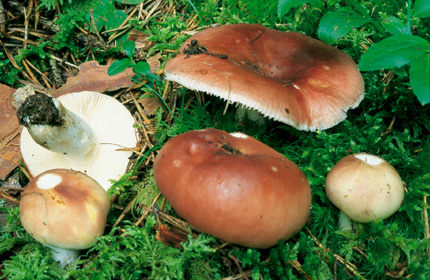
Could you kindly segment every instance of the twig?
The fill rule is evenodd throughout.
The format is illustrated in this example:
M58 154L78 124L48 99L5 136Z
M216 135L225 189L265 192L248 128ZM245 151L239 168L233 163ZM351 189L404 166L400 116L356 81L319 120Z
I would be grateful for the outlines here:
M247 278L252 276L252 270L248 270L243 272L242 273L227 277L220 279L223 280L238 280L247 279Z
M230 259L232 259L235 264L239 270L241 275L242 275L243 279L249 280L249 279L247 275L242 269L240 265L238 260L232 255L228 255ZM251 273L252 276L252 271L250 271Z
M340 256L334 253L328 248L327 247L326 251L331 253L335 259L337 261L338 261L344 265L345 265L346 268L355 275L362 279L364 279L364 278L360 273L356 271L357 267L353 264L347 261ZM318 239L314 236L310 230L306 227L306 229L311 236L318 247L323 248L325 248L324 247Z
M51 54L50 56L49 63L53 72L54 80L56 85L56 89L60 87L65 83L62 77L62 73L60 69L58 67L56 61L53 57L53 56L52 52L49 53Z
M292 261L287 262L291 265L298 271L308 280L312 280L312 278L307 272L303 270L300 263L296 260L290 260Z
M1 0L0 2L0 34L2 35L6 33L6 20L5 11Z
M425 229L424 234L426 239L429 239L430 237L429 221L428 219L427 202L427 196L423 196L423 203L424 201L423 210L423 217ZM427 248L427 253L430 258L430 248Z
M20 201L9 195L2 190L0 190L0 196L1 196L7 199L16 204L19 204L20 202Z

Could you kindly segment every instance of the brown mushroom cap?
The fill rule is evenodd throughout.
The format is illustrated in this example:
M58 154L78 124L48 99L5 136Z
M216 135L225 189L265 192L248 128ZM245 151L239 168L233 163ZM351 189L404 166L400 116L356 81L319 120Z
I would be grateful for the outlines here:
M90 177L78 171L63 169L53 169L40 174L31 181L26 187L23 193L20 203L20 215L22 224L28 233L34 238L41 243L48 246L66 249L82 249L89 248L91 244L95 242L97 237L102 236L105 228L106 220L110 207L110 200L105 190L94 180Z
M165 79L173 81L193 90L202 91L256 109L266 116L285 123L301 130L322 130L332 127L346 118L346 110L357 107L364 96L364 85L362 77L354 61L345 53L320 41L296 32L282 32L251 24L233 24L206 29L190 37L180 48L180 54L167 62L165 69Z
M404 198L403 182L394 167L380 157L364 153L360 153L344 157L331 169L326 178L326 193L331 202L343 212L348 217L354 221L365 223L380 219L384 219L390 216L400 208Z
M310 187L304 174L299 167L284 156L266 145L253 138L241 133L229 133L216 129L207 129L198 131L192 131L173 137L163 146L154 163L154 174L157 186L176 211L180 215L195 229L212 235L231 243L258 248L266 248L274 245L280 240L286 240L302 229L309 216L311 204L311 196Z

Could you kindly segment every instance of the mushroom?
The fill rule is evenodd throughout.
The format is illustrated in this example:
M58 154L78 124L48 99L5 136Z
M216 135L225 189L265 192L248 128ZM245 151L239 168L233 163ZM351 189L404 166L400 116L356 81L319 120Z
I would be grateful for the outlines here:
M236 102L257 110L267 117L283 122L300 130L308 130L312 131L327 129L337 124L346 118L346 110L357 107L365 95L363 79L353 59L343 52L320 41L296 32L282 32L252 24L234 24L205 29L187 39L179 50L180 54L167 62L164 70L166 79L176 82L190 89L200 91L223 98L229 102Z
M402 180L395 168L386 161L377 156L365 153L357 153L343 158L331 169L326 178L326 192L329 199L342 213L340 219L340 229L350 230L348 218L354 221L362 223L366 223L380 219L384 219L392 215L400 208L404 198L404 192Z
M171 138L161 149L154 162L154 176L158 188L179 215L183 217L194 229L214 236L231 243L256 248L267 248L277 244L278 240L287 240L303 228L309 216L311 205L311 192L307 179L298 166L281 154L259 141L242 133L228 133L224 131L209 128L204 130L192 131Z
M96 242L96 238L103 235L107 216L110 209L110 200L106 192L95 180L81 172L64 169L53 169L40 174L32 180L25 188L20 201L20 216L23 227L36 240L46 246L52 248L53 258L63 266L72 262L77 259L79 250L88 248Z
M105 190L109 189L111 185L110 179L118 179L126 170L132 152L123 148L135 147L137 141L134 126L134 120L128 109L113 97L95 92L86 91L67 94L55 98L42 93L35 93L28 90L16 91L15 97L17 101L17 112L19 121L24 127L21 133L20 147L25 164L32 175L36 176L44 171L56 168L72 169L81 171L92 177L102 185Z

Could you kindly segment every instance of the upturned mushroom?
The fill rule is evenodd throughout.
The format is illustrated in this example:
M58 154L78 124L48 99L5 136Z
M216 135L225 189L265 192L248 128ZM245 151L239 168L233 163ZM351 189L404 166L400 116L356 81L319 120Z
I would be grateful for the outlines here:
M196 230L210 234L230 243L257 248L267 248L276 244L280 240L287 240L302 229L309 216L311 205L311 192L307 179L298 166L281 154L256 139L241 133L229 133L215 129L195 130L173 137L161 149L154 163L154 175L157 186L176 211L181 216Z
M345 119L347 110L358 106L364 96L364 84L363 79L353 59L342 51L320 41L296 32L282 32L252 24L234 24L205 29L197 33L184 42L177 56L167 62L164 70L166 79L176 82L187 88L217 96L230 102L235 102L256 110L269 118L286 123L300 130L322 130L330 128Z
M106 191L111 185L110 179L117 179L125 173L132 151L125 149L134 147L137 141L133 118L130 112L116 99L107 95L88 91L66 94L56 98L40 93L35 93L27 89L19 89L15 95L19 123L24 126L21 133L20 147L24 162L31 174L35 176L47 170L59 168L78 170L85 173L93 178L101 184Z
M96 238L103 235L110 206L110 200L104 189L93 179L81 172L62 169L54 169L40 174L32 180L25 188L20 201L20 216L23 227L36 240L46 246L52 248L53 258L63 266L72 262L77 259L79 250L88 248L96 242Z
M331 169L326 178L326 192L329 199L335 206L341 210L340 229L350 229L348 218L357 222L364 223L387 218L393 214L401 207L404 197L403 183L400 176L393 166L381 158L377 156L365 153L357 153L343 158Z

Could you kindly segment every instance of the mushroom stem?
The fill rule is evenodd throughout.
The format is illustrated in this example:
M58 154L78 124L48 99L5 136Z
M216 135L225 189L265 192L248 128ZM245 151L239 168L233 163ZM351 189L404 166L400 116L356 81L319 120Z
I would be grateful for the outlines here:
M352 221L341 211L339 216L338 225L340 231L343 231L347 232L352 231Z
M266 124L265 116L255 109L249 108L241 104L237 107L236 112L236 120L239 121L243 121L246 119L253 121L258 125L261 126Z
M36 93L23 97L19 97L19 91L15 95L15 100L20 98L25 101L18 105L18 117L20 124L24 125L35 142L46 149L56 153L62 154L73 160L82 161L91 161L97 153L99 145L98 141L93 130L81 117L65 108L60 101L55 98L42 93Z
M44 245L52 249L52 256L55 261L59 262L60 266L63 267L67 265L76 261L79 255L79 250L72 249L68 249L60 248L52 246Z

